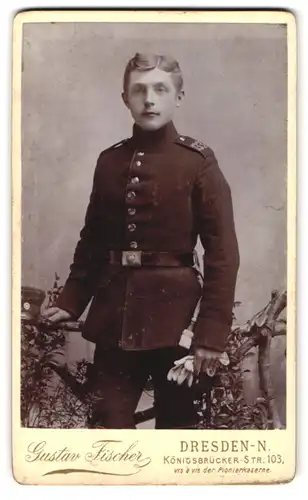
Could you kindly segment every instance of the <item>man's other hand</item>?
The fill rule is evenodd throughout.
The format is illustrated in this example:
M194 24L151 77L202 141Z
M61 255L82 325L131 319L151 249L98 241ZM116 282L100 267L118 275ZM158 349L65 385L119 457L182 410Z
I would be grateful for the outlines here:
M222 353L217 351L201 347L196 347L194 355L194 370L195 376L199 376L200 372L204 372L210 377L214 375L220 359Z

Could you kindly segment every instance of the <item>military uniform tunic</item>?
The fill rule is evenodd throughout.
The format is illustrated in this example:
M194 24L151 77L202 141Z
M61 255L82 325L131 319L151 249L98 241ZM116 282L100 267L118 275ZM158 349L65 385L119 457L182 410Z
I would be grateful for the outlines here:
M147 132L134 125L132 137L102 152L97 160L92 191L85 219L68 278L56 304L79 318L93 297L82 335L102 348L119 346L125 350L148 350L177 346L183 329L188 326L198 299L202 293L200 313L195 328L195 344L222 351L230 329L235 286L239 262L239 257L230 189L211 148L194 139L179 135L172 122L157 131ZM204 285L201 289L196 271L190 266L122 266L120 262L110 263L110 252L139 251L180 255L193 252L199 235L204 251Z

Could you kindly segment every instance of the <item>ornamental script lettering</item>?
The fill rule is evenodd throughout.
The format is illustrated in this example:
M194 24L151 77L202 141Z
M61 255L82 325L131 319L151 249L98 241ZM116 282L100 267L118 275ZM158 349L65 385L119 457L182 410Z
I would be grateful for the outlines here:
M129 444L116 440L98 440L93 443L91 449L82 454L77 450L70 449L67 445L55 450L45 441L33 442L28 445L25 460L31 463L40 463L75 464L79 461L83 460L95 467L103 463L105 465L126 465L126 469L133 469L135 474L139 470L147 466L151 463L151 458L143 454L138 447L138 441ZM74 469L69 469L73 472Z

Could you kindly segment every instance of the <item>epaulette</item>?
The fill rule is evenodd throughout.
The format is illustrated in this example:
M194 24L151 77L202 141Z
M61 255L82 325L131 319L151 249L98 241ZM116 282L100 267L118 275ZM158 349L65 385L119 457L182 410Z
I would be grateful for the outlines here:
M181 145L190 149L198 152L205 157L208 157L209 147L203 143L202 142L190 137L186 136L178 136L176 140L174 141L178 144Z
M128 140L129 139L124 139L112 145L104 150L103 153L107 152L108 151L116 149L125 144Z

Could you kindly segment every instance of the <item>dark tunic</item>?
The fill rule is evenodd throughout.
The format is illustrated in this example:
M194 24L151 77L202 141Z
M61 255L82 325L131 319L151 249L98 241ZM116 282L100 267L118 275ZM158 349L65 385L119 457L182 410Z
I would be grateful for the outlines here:
M223 351L231 325L235 286L239 262L238 246L235 232L230 189L218 165L212 149L195 140L178 134L172 122L164 127L154 132L145 132L135 125L132 137L102 152L99 157L95 171L92 191L83 229L80 234L69 276L56 305L70 312L77 318L82 314L89 302L94 297L83 328L83 337L106 348L118 345L127 350L143 350L176 346L183 330L188 326L201 292L202 296L200 312L195 328L195 342L200 345ZM182 254L193 251L199 234L204 251L204 287L200 289L196 271L190 266L174 267L126 267L109 263L109 250L137 250Z

